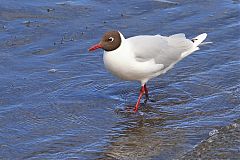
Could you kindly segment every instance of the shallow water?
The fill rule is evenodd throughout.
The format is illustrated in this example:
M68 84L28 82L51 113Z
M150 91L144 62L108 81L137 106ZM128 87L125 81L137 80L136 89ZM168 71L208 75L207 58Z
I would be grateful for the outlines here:
M1 0L0 11L0 109L0 159L136 159L198 159L236 159L240 157L239 141L240 133L240 53L239 24L240 12L238 0L176 1L147 0L122 1L90 0L66 1L56 0L49 2L45 0L29 1ZM139 84L135 82L125 82L114 77L104 69L102 58L102 50L92 54L87 52L88 47L97 42L104 32L113 29L118 29L127 37L143 34L158 34L167 35L182 32L191 38L203 32L209 33L207 40L214 43L203 46L198 51L180 62L168 73L154 79L148 83L151 98L154 102L149 102L145 107L142 103L138 114L131 114L125 111L125 107L133 107L138 96Z

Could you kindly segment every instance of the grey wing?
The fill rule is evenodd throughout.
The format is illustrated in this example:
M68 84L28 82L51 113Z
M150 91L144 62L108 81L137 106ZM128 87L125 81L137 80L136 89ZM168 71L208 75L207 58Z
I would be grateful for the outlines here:
M182 53L189 50L193 47L193 42L188 39L186 39L185 35L181 33L177 34L167 37L159 35L151 36L140 36L132 37L127 39L133 47L132 48L134 51L136 60L142 62L154 59L157 64L163 64L165 68L172 64L177 62L181 57Z

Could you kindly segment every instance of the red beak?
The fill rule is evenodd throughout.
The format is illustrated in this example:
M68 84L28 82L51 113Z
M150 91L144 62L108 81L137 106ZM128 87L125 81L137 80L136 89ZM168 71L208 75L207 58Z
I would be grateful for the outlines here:
M101 48L103 47L99 44L96 44L94 45L87 50L89 51L93 51L97 49Z

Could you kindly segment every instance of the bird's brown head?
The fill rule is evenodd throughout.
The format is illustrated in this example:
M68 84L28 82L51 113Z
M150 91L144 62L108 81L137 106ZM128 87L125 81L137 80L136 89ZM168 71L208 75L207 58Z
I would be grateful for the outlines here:
M121 37L119 32L117 31L109 31L111 32L106 32L103 36L101 40L98 44L94 45L87 50L92 51L93 51L99 48L101 48L106 51L112 51L117 49L121 44Z

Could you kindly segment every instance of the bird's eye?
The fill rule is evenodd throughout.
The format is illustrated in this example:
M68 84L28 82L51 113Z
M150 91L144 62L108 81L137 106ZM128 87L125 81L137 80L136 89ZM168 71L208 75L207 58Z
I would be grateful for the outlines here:
M114 38L113 37L110 37L109 36L108 41L113 42L114 40Z

